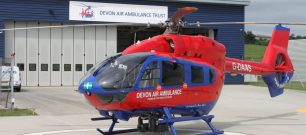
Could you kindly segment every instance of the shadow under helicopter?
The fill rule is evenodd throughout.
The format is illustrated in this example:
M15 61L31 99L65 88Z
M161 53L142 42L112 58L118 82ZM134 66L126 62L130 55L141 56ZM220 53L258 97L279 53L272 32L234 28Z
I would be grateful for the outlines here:
M297 119L292 118L292 116L295 116L299 114L296 112L289 112L287 113L282 113L274 115L259 117L239 116L238 116L241 120L230 121L228 122L213 121L212 124L217 128L225 131L225 135L252 135L249 133L239 133L239 131L234 131L226 130L232 127L235 127L244 126L245 122L249 126L301 126L306 126L306 123L302 124L294 124ZM175 125L176 130L178 135L195 135L205 133L210 131L209 127L206 125L204 121L203 121L197 120L199 121L193 121L185 124L181 124ZM159 132L135 132L131 133L126 133L121 135L165 135L165 134L165 133ZM261 122L259 123L259 121L263 121L261 120L280 120L293 121L288 123L286 122L279 122L275 123ZM121 128L120 124L115 127L116 128L123 129L127 128L126 126L122 127ZM79 124L75 125L72 126L89 126L87 125L82 125ZM171 135L170 131L166 133L166 134ZM258 123L247 123L248 122L258 122ZM103 130L105 130L106 125L105 124ZM58 126L66 126L64 125L55 125ZM128 128L133 128L130 126L128 126ZM89 133L96 132L97 131L93 131Z
M285 113L268 116L259 117L239 116L242 120L239 120L227 122L212 122L216 128L223 130L225 130L225 134L223 135L245 135L249 133L234 133L236 134L230 133L226 133L227 131L226 129L236 126L242 125L247 122L254 122L263 120L267 120L271 119L276 120L285 120L294 121L299 119L289 118L296 115L298 115L298 113L294 112L288 112L290 113ZM204 122L204 120L202 124L200 121L198 121L184 125L179 125L175 126L178 135L194 135L203 133L208 132L210 132L209 128ZM302 126L306 126L306 122L305 124L298 124L282 123L278 122L277 124L275 123L270 123L264 122L266 123L257 123L247 124L251 126L269 125L273 125L277 126L281 125ZM134 134L141 135L163 135L166 133L151 133L147 132L145 133L138 132L134 133L128 133L123 135L136 135ZM171 135L171 131L166 134Z

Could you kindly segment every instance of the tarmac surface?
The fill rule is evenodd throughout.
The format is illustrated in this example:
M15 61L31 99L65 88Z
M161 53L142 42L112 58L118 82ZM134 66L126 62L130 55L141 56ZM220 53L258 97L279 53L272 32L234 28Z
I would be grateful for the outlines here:
M250 135L306 135L306 91L286 90L282 96L274 98L270 98L267 88L244 85L226 85L223 89L222 94L215 108L210 114L216 115L214 120L213 118L213 123L216 127L225 131L225 135L241 135L245 134ZM110 126L111 121L100 121L92 122L89 118L99 117L98 113L94 108L89 105L83 96L74 90L76 88L68 87L55 88L53 87L26 87L19 93L15 93L16 99L16 106L20 108L33 108L40 115L36 116L2 117L0 117L0 135L100 135L95 129L100 128L105 130ZM174 124L177 130L179 135L196 134L208 129L206 125L201 121L193 121L191 122L185 122ZM128 122L120 122L116 127L120 129L135 128L137 124L137 119L133 119ZM148 135L148 133L130 133L133 134Z

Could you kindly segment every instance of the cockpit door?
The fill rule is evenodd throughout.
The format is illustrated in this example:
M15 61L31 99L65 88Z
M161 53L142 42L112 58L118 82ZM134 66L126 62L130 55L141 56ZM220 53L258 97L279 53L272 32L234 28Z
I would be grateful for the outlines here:
M182 86L186 83L185 78L186 74L185 69L185 65L182 63L176 62L169 60L155 60L157 61L152 61L148 64L144 64L144 66L140 75L138 83L135 85L137 85L139 89L150 90L155 90L158 88L156 87L161 87L162 90L166 89L177 88L182 88Z
M142 88L149 89L157 89L155 88L159 85L160 81L160 75L161 77L160 69L160 65L158 61L153 61L149 63L150 64L145 65L142 75L139 82L138 87L142 89Z

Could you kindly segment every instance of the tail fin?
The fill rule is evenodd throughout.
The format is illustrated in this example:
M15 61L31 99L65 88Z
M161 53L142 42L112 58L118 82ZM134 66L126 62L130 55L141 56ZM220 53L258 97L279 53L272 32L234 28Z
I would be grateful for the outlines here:
M288 44L290 32L290 29L282 26L281 25L277 25L274 30L270 41L263 58L262 63L263 65L267 65L270 67L274 67L275 71L275 72L271 74L267 74L262 76L269 89L270 95L271 97L275 97L282 94L284 89L285 84L288 83L291 78L292 78L294 69L291 61L288 55L287 48L288 50Z

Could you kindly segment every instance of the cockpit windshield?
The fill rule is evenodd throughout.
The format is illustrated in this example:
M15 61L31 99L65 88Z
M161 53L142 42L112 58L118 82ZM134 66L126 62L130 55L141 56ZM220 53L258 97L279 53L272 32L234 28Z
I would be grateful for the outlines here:
M103 67L112 60L117 58L118 57L122 55L120 54L116 54L116 55L109 57L108 57L104 60L99 62L92 67L81 79L80 82L81 83L88 77L91 75L96 76Z
M121 89L132 88L134 84L139 73L141 67L146 58L152 54L150 53L136 53L134 54L123 55L113 58L114 59L109 59L101 69L95 71L97 82L100 86L106 90L114 90Z

